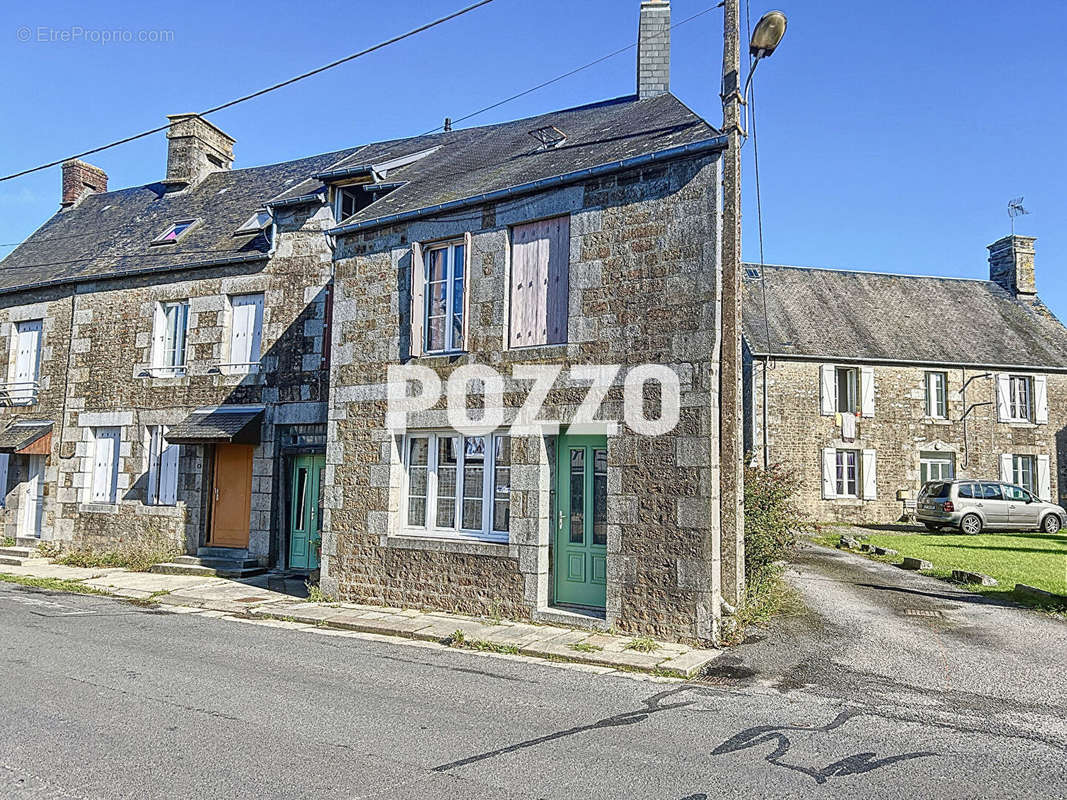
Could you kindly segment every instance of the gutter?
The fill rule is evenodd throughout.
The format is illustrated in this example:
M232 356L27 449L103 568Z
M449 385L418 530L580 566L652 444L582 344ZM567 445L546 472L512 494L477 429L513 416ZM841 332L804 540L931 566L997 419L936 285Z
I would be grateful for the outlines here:
M327 231L329 235L338 236L448 211L496 201L514 196L538 191L545 188L565 185L608 173L684 156L725 149L728 140L726 136L719 136L709 139L567 173L436 205L336 227Z
M324 190L320 189L315 192L295 197L273 201L267 204L268 208L286 207L290 206L301 205L314 202L322 202Z
M975 369L1009 371L1023 371L1067 373L1067 366L1015 364L997 364L970 362L876 358L842 357L827 355L759 352L753 351L753 356L767 359L791 361L800 361L820 363L835 363L932 367L940 367L952 369Z

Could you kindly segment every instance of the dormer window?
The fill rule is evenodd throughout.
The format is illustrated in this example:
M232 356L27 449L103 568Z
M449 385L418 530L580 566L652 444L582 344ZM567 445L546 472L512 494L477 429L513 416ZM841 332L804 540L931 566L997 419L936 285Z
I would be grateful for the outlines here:
M335 213L336 218L339 222L352 216L367 205L370 197L359 185L354 187L341 187L336 190Z
M235 235L252 233L256 233L261 231L271 224L272 220L271 214L265 210L259 210L235 231Z
M168 228L162 234L152 241L152 244L171 244L176 243L191 230L198 220L193 219L175 222Z

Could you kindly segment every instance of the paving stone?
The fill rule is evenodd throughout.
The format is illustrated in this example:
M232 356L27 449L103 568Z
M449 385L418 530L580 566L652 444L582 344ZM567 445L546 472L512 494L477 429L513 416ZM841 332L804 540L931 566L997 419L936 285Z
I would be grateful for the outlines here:
M708 649L695 649L661 662L657 665L660 670L671 672L682 678L690 678L699 673L704 666L715 660L721 653L721 651Z

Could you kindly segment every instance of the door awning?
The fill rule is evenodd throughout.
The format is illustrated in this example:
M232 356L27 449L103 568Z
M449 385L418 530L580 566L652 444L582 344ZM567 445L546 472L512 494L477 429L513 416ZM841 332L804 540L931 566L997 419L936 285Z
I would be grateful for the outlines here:
M178 424L168 429L165 436L167 442L173 444L259 444L261 440L261 427L264 410L263 406L230 405L201 408L196 410Z
M23 453L30 454L48 454L51 446L51 433L53 426L53 421L31 421L15 421L0 433L0 453L17 454Z

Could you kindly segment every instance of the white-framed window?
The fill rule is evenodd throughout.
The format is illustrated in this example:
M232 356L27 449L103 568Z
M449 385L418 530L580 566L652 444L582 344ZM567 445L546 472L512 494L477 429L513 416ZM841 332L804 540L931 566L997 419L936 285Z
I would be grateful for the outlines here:
M1047 454L1015 454L1005 453L1000 456L1000 478L1002 482L1015 484L1023 487L1046 502L1052 500L1051 483L1051 457Z
M8 395L12 405L33 405L37 400L39 385L39 377L43 320L38 319L16 322L13 339L14 351L13 368L10 373L10 380Z
M931 451L931 452L920 452L920 486L932 481L949 481L955 478L955 454Z
M168 443L165 438L166 426L148 426L146 430L148 461L146 496L146 505L175 505L177 501L178 467L180 455L180 446Z
M152 368L163 374L174 375L184 374L186 364L187 332L189 305L187 300L157 303L155 314L152 361Z
M113 504L117 502L117 484L121 438L120 427L100 427L93 429L93 467L91 500L95 503Z
M352 216L368 204L367 200L371 196L360 186L352 187L338 187L335 191L335 219L340 222Z
M422 350L427 353L457 351L463 349L464 314L465 252L465 241L458 241L424 248L425 274L425 312L424 323L425 337Z
M1025 422L1041 424L1048 423L1049 413L1047 375L1014 375L1001 373L996 376L996 403L999 422Z
M940 371L925 372L926 415L930 417L940 419L946 419L948 415L947 373Z
M835 378L837 390L837 411L843 413L855 413L860 410L859 399L859 368L847 367L837 367L835 371Z
M513 348L567 343L568 322L570 234L570 216L562 216L514 226L511 232L512 249L511 264L509 347Z
M404 485L402 511L402 529L405 534L439 536L507 542L510 521L510 437L503 435L465 436L452 432L408 433L403 442Z
M860 414L864 417L873 417L875 408L874 368L865 366L859 367L825 364L821 366L820 389L820 402L821 414L832 416L836 414Z
M1008 397L1009 419L1013 421L1032 421L1032 399L1031 380L1029 376L1008 376Z
M230 309L230 337L229 362L223 365L235 371L257 371L260 362L264 304L264 296L261 292L256 294L234 295L229 297Z
M859 474L860 462L859 451L855 450L837 449L835 457L835 492L837 497L859 497Z
M1012 469L1011 482L1026 489L1032 493L1037 495L1037 473L1036 458L1031 455L1012 455Z

